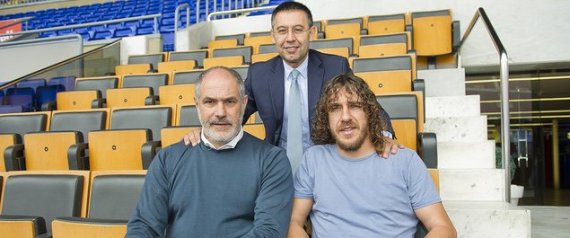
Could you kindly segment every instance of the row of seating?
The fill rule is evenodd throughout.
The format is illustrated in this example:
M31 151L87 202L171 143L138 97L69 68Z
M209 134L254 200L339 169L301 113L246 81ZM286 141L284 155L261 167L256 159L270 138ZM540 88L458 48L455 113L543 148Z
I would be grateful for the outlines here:
M0 217L0 233L4 237L52 237L56 238L75 237L87 238L92 237L123 237L126 233L126 223L134 209L144 182L146 171L142 170L132 170L130 171L17 171L4 173L0 172L0 187L2 210Z
M0 171L8 170L83 169L99 170L120 169L146 169L155 154L160 148L178 142L191 128L200 126L196 109L194 105L178 105L177 107L168 106L137 107L114 109L96 109L84 111L61 111L26 113L4 114L0 115L0 156L1 160ZM253 115L245 129L262 139L266 136L261 120Z

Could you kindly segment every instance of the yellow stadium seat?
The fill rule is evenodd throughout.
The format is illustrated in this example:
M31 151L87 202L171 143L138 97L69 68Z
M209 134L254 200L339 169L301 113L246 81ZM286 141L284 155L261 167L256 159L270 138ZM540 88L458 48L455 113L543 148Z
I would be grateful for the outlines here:
M243 56L228 56L226 57L220 57L210 58L204 59L204 69L207 69L212 67L219 66L231 67L240 66L244 64L244 61Z

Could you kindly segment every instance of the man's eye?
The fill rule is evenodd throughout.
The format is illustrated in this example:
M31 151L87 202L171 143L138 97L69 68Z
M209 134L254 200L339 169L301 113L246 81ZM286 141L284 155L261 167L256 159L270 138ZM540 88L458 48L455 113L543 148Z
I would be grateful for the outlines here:
M304 28L296 28L293 30L295 34L300 34L304 33L305 29L304 31Z
M280 35L284 35L287 34L287 30L283 29L280 29L276 32Z

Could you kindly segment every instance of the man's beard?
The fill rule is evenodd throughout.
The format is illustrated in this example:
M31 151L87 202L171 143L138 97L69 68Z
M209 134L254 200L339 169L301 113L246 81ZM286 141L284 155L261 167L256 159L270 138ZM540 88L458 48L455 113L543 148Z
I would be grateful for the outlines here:
M358 136L355 141L351 142L344 142L338 139L341 136L333 133L333 137L335 140L338 147L343 150L353 152L351 151L356 151L361 148L364 143L364 142L369 135L368 130L360 130L360 128L356 128L361 132Z

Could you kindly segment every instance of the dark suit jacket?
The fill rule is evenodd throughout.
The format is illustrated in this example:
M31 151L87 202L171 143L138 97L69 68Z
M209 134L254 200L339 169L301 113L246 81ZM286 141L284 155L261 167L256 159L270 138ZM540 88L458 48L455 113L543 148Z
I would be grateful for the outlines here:
M282 127L284 107L284 72L283 61L279 55L265 62L261 62L253 64L249 67L247 78L245 82L246 93L248 96L248 102L244 116L244 123L256 110L263 121L265 128L266 136L265 140L277 146L280 136ZM310 49L308 63L308 92L309 120L312 125L315 112L316 104L321 94L321 91L327 81L340 74L351 72L348 62L345 58L333 55L326 54ZM388 131L393 132L390 119L384 111L382 113L388 127Z

